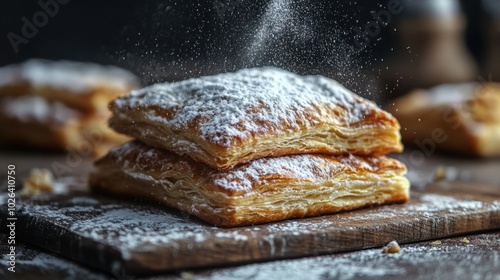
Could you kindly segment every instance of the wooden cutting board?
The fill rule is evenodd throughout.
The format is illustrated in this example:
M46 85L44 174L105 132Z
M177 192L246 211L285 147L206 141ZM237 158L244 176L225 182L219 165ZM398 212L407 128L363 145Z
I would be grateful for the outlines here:
M150 205L139 202L121 200L88 193L83 183L72 183L66 194L46 195L17 201L16 238L33 244L74 260L111 273L134 275L170 270L225 265L247 262L315 255L382 246L393 240L402 243L430 240L467 233L500 228L500 192L498 188L479 185L452 183L434 184L413 193L411 202L403 205L392 205L312 218L298 219L260 225L235 228L216 228L197 219L159 205ZM1 229L6 230L7 206L0 205L0 215L2 222Z

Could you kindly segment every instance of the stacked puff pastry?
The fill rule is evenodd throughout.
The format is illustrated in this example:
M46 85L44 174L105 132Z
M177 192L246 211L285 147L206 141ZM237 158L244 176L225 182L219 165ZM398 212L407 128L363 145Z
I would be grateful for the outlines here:
M129 138L115 132L108 127L107 123L110 113L108 106L109 102L121 95L129 92L138 86L138 79L131 73L116 67L69 61L52 61L33 59L20 64L5 66L0 69L0 145L4 147L10 147L77 151L84 153L104 154L110 146L115 146L125 142Z
M113 150L95 163L96 168L90 179L90 184L94 190L115 194L154 200L189 213L217 226L237 226L345 211L371 205L406 202L409 198L409 182L404 176L406 169L402 163L384 156L385 153L401 151L399 124L391 115L381 110L374 104L355 95L334 81L320 76L301 76L275 68L253 68L231 73L191 79L179 82L153 85L116 99L111 105L112 115L110 122L112 128L137 139Z

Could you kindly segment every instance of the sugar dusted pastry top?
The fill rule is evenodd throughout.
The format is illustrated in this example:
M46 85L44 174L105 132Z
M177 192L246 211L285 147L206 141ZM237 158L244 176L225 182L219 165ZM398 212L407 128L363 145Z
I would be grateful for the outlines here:
M114 66L105 66L87 62L77 62L61 60L59 61L52 61L40 59L30 59L20 64L12 65L8 65L0 68L0 86L21 81L29 83L32 87L42 87L47 86L65 89L74 92L79 92L84 91L98 87L108 87L115 88L119 90L127 90L138 85L137 77L128 71Z
M213 166L227 168L241 162L265 156L277 156L294 153L304 153L317 152L338 154L357 151L361 154L383 154L388 152L401 150L399 139L399 125L395 118L380 109L373 103L357 96L335 81L321 76L302 76L280 69L267 67L263 68L244 69L236 72L185 80L180 82L157 84L133 92L129 95L118 98L111 105L113 115L110 124L115 130L137 138L151 145L165 148L180 154L188 154L195 158ZM380 138L381 143L371 147L366 143L355 147L349 147L346 139L356 141L363 133L367 136ZM336 145L336 140L344 141L346 146ZM211 157L215 157L218 163L209 163ZM242 160L233 160L237 156Z
M176 130L182 130L196 123L202 138L219 146L230 146L234 137L247 138L255 134L273 133L282 129L292 131L303 129L301 125L312 126L317 122L323 106L327 103L332 108L339 106L337 114L339 118L336 122L351 125L361 123L375 111L379 111L374 104L361 99L335 81L319 76L303 77L277 68L264 68L260 69L244 69L237 72L191 79L174 83L156 84L134 92L129 96L116 100L112 106L117 110L123 107L139 108L146 107L156 107L165 110L166 114L155 114L153 117ZM306 110L312 107L318 111L316 115ZM388 120L392 120L390 116L384 115Z

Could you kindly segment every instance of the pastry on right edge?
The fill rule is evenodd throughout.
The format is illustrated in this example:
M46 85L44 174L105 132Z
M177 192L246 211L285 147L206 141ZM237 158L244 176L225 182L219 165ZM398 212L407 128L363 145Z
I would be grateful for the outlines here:
M430 154L434 149L451 153L485 157L500 155L500 104L500 84L494 83L468 83L466 84L445 84L426 90L418 89L394 101L388 109L400 122L402 139L407 144L415 146Z

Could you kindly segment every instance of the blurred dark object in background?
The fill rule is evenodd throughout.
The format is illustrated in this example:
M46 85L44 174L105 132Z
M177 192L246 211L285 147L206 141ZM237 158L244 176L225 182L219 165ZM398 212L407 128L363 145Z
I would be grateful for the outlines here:
M52 59L63 59L112 64L128 69L141 76L145 84L161 81L173 80L253 66L273 65L304 74L323 74L338 80L349 88L370 99L390 99L396 94L382 87L379 91L376 86L384 73L395 72L386 58L398 51L408 51L394 45L394 39L402 31L395 26L395 20L380 25L366 47L356 48L354 41L357 29L363 29L375 19L372 13L386 10L391 0L360 0L355 2L340 0L307 0L303 1L281 0L196 0L192 1L154 0L138 1L128 0L90 1L74 0L55 0L5 2L0 11L0 65L18 62L34 57ZM466 37L469 48L477 59L484 51L480 20L481 3L474 0L461 0L469 20ZM33 24L35 14L38 25L33 36L18 44L17 54L8 37L12 32L22 37L22 30L27 20ZM40 12L45 11L39 3L46 6L49 2L58 4L57 12L47 13L46 21ZM410 64L410 59L420 59L413 52L403 59Z
M401 0L403 11L397 18L396 27L398 31L395 44L399 49L389 61L390 70L382 80L383 85L392 90L395 95L402 95L416 88L429 88L436 85L451 83L462 83L472 81L476 78L479 72L476 64L466 47L465 38L465 32L467 21L462 11L458 0Z
M500 1L496 0L483 0L483 7L484 11L487 16L483 22L484 30L482 33L485 39L486 48L484 53L486 54L481 59L483 66L482 77L488 81L500 81Z

